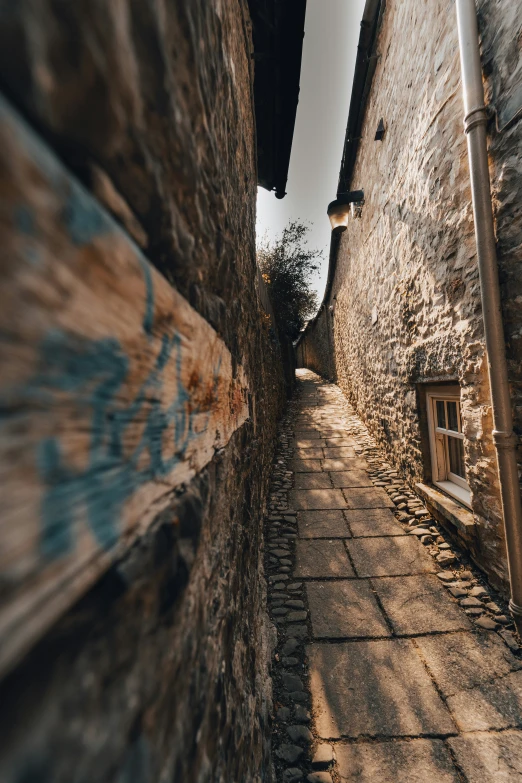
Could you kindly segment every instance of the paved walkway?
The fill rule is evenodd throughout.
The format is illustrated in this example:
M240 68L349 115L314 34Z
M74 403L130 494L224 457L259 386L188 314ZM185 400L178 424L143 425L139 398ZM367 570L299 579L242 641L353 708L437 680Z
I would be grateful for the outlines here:
M423 518L424 536L443 542L432 520L427 519L421 503L401 483L389 465L387 474L371 456L365 431L337 387L306 371L298 371L301 390L292 432L282 430L282 456L292 460L279 462L272 493L267 547L271 615L279 633L274 678L277 708L274 742L278 780L284 783L346 781L361 783L511 783L522 779L522 663L498 634L477 626L477 621L498 630L510 621L501 612L473 574L456 563L440 575L440 565L411 529ZM397 492L405 492L410 526L396 519ZM503 631L514 649L513 636Z

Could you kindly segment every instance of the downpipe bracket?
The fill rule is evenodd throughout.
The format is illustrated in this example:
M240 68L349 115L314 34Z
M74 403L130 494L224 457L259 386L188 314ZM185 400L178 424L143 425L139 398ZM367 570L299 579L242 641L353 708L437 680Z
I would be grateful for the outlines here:
M514 603L512 598L509 602L509 610L513 618L517 632L522 638L522 607Z
M501 431L497 430L493 430L492 434L494 442L496 449L500 449L507 450L514 449L518 444L518 437L513 431L509 432Z
M488 122L488 113L486 107L484 105L473 108L469 111L464 118L464 129L466 134L467 134L476 127L482 125L486 126Z
M512 599L510 599L509 604L509 609L515 620L517 627L522 621L522 607L514 603Z

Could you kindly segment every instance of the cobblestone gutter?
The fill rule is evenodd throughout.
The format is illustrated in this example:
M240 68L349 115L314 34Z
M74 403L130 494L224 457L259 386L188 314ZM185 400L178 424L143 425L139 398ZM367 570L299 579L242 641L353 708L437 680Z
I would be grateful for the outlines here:
M281 424L265 530L269 613L277 634L272 670L274 695L273 758L278 783L337 783L348 780L369 783L422 780L483 782L517 779L522 772L522 734L515 729L522 724L522 676L519 645L505 604L465 556L445 540L442 529L386 460L338 388L301 369L297 394Z

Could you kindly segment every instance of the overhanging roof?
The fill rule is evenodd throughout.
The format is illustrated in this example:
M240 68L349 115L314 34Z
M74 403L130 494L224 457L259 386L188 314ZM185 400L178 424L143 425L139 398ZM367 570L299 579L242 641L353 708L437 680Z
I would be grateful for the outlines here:
M306 5L306 0L248 0L253 27L255 71L254 86L254 96L256 120L258 166L258 183L268 190L275 190L276 197L282 198L285 194L298 100Z

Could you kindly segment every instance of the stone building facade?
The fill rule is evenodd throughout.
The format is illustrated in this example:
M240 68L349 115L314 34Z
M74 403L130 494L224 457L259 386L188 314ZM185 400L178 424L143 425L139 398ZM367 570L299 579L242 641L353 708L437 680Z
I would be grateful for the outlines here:
M271 695L267 669L270 647L261 565L261 522L278 420L286 396L280 348L260 292L255 257L255 208L258 168L264 185L284 191L297 93L305 0L286 4L296 15L290 90L283 145L266 117L277 88L267 96L256 90L256 34L270 47L278 28L268 4L254 0L178 2L0 2L0 166L2 261L0 276L0 362L2 510L0 525L0 779L5 783L164 783L185 780L233 782L271 780L267 734ZM256 105L265 99L263 163L256 154ZM252 26L252 18L267 19L267 32ZM264 83L272 88L270 72L264 71Z
M298 350L300 364L337 380L395 466L431 503L430 508L469 549L494 583L507 589L507 568L496 460L492 439L492 425L466 143L455 8L453 0L419 3L412 0L373 2L373 39L368 47L362 88L350 110L351 119L359 117L358 132L347 135L341 180L345 175L344 190L364 190L365 201L360 219L351 219L331 260L324 306L302 336ZM522 251L522 126L520 122L522 99L522 3L477 0L486 101L491 110L488 132L491 183L494 205L503 314L516 434L522 435L522 355L521 351ZM431 392L444 394L451 386L460 398L466 482L470 490L469 505L449 496L435 484L428 418ZM375 139L381 119L385 130L382 140ZM328 354L333 342L334 369Z

